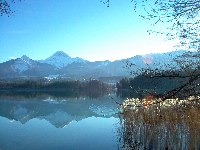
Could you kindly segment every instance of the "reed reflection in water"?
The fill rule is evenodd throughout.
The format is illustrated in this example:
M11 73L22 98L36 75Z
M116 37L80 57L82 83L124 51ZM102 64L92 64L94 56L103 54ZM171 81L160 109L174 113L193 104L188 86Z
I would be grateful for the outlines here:
M151 105L144 107L138 107L134 109L130 107L120 107L119 116L120 120L117 127L118 129L117 135L118 139L118 148L121 149L125 148L128 149L200 149L200 110L199 101L191 101L187 103L177 103L172 105L160 103Z

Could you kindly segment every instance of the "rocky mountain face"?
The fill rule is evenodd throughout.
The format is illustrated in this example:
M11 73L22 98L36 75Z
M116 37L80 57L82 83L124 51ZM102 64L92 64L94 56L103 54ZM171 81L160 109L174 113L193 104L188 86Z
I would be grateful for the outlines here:
M141 55L137 55L133 57L112 62L108 60L102 61L90 62L81 58L77 57L76 58L72 58L66 53L62 51L58 51L48 58L44 60L33 60L24 54L21 58L13 59L3 63L0 63L0 77L7 77L28 76L43 77L51 75L55 75L59 76L79 78L99 77L122 76L129 76L131 70L136 71L140 68L150 67L152 69L162 69L166 70L178 65L173 59L185 54L194 56L195 52L183 51L174 51L166 53L153 54ZM199 57L192 57L185 58L181 57L179 59L184 60L189 63L194 62L198 62ZM130 68L130 64L133 64Z

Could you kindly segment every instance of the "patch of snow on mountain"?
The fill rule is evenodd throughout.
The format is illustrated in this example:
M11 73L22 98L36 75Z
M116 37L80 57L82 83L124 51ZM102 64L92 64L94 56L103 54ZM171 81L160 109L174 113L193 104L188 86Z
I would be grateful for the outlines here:
M24 55L20 58L22 59L27 63L30 65L32 65L34 61L27 56L25 55Z
M100 62L101 64L97 66L100 67L105 66L109 64L111 62L108 60L103 61Z
M106 60L102 62L102 65L106 66L107 65L111 62L108 60Z
M76 58L72 58L74 62L85 62L87 61L81 58L77 57Z
M13 66L17 71L18 69L20 74L21 72L24 71L25 71L29 69L29 64L24 60L20 58L19 58L15 60L15 64Z
M53 55L46 59L42 61L38 61L40 62L50 64L53 66L54 66L58 69L59 69L63 68L69 64L73 63L74 62L82 62L86 61L82 59L77 57L78 58L71 58L70 55L69 56L66 52L62 51L57 51L57 52L53 54Z

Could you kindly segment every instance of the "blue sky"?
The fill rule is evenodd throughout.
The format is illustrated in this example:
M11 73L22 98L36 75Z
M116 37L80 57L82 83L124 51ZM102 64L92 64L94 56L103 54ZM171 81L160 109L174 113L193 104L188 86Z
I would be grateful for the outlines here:
M32 59L36 60L45 59L57 51L64 51L72 57L79 57L91 61L99 61L108 60L113 61L132 57L136 55L141 55L151 53L159 53L172 51L175 43L174 41L164 41L165 36L155 34L149 35L147 32L148 29L164 30L167 26L161 23L156 25L155 27L150 26L155 20L145 20L138 16L145 11L138 9L138 12L134 12L134 4L129 0L110 0L110 7L100 2L100 0L89 0L85 1L81 0L41 0L22 0L21 2L17 1L15 4L11 4L11 9L16 11L13 15L8 17L6 14L0 17L0 63L10 60L12 57L17 58L21 57L22 55L26 55Z

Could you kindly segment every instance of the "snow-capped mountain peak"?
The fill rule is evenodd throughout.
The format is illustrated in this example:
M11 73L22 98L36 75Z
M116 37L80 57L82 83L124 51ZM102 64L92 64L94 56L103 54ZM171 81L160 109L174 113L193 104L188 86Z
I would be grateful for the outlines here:
M29 67L27 62L23 59L22 58L18 58L15 60L15 64L13 66L15 69L19 71L20 74L22 71L28 70Z
M38 62L40 62L50 64L58 69L64 68L65 67L69 64L73 63L74 62L84 62L86 61L80 58L70 58L72 57L65 52L63 51L57 51L57 52L53 54L53 55L48 58L44 60Z
M24 54L21 58L23 61L24 59L24 62L28 63L30 65L34 64L34 61L27 56L25 55Z
M72 57L70 55L63 51L57 51L57 52L52 55L52 56L57 57Z
M24 55L20 58L24 60L26 61L31 59L27 56L25 55Z

